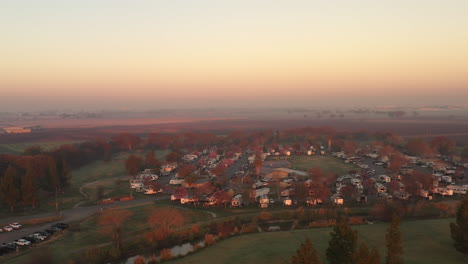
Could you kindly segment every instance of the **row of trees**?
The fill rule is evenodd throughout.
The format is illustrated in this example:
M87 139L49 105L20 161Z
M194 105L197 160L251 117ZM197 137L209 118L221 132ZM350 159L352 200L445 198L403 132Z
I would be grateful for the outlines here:
M71 176L71 172L67 164L63 159L58 162L51 156L47 156L47 163L44 168L43 175L37 168L36 169L32 160L28 162L25 168L17 168L13 165L9 165L0 181L1 198L9 207L12 212L19 203L34 208L39 204L40 197L39 192L41 188L44 190L55 193L55 199L59 193L66 187L68 186Z
M108 142L103 139L95 139L97 140L74 144L66 144L50 151L46 151L37 146L32 146L25 149L22 155L18 155L0 154L0 187L2 192L0 195L1 200L12 210L19 205L29 206L33 208L38 206L42 197L52 194L55 198L55 205L58 206L57 197L65 191L69 187L72 175L71 171L89 163L99 160L109 161L112 154L112 142Z
M331 238L326 253L326 259L329 264L377 264L381 263L380 253L375 247L369 248L363 241L358 246L358 233L349 226L345 217L341 216L338 220L331 233ZM386 250L385 264L403 264L403 250L401 233L399 229L400 221L398 216L394 215L391 223L387 230L385 238L386 242ZM305 241L291 258L291 264L318 264L322 263L313 244L308 237Z

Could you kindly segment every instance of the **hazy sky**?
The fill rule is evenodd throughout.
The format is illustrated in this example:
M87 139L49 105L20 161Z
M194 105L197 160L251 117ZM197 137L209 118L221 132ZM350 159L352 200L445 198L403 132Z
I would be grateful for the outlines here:
M31 107L93 106L109 97L120 106L137 106L139 102L155 107L180 106L234 106L306 104L349 104L448 103L465 103L468 93L468 0L290 0L165 0L79 0L0 0L0 110L7 110L27 101ZM103 106L112 106L112 102L106 102ZM40 97L39 104L31 104Z

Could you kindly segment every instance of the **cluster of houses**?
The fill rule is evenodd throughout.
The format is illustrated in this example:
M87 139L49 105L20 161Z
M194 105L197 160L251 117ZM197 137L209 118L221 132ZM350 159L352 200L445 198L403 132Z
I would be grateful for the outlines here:
M361 203L373 198L388 200L393 199L409 199L411 195L405 188L401 178L408 177L417 166L433 171L434 185L430 190L421 190L420 196L431 199L434 194L449 196L456 194L465 194L468 190L468 185L455 185L453 179L456 168L435 158L430 160L412 156L405 156L409 164L404 165L398 173L390 173L384 169L385 174L376 174L375 166L387 167L390 161L388 157L382 156L375 152L362 156L357 154L353 156L347 155L343 152L331 152L330 156L355 166L355 170L345 175L339 175L331 188L332 193L327 201L317 198L309 189L313 182L305 171L291 169L291 164L288 159L293 155L326 155L325 147L321 146L317 148L311 147L299 150L292 148L273 149L261 154L262 166L258 176L253 165L257 155L248 152L224 153L218 153L216 147L208 148L200 152L195 152L184 155L182 159L184 163L193 165L195 169L192 173L197 176L195 181L188 182L177 173L182 164L174 163L165 163L160 167L160 176L172 176L168 183L174 187L182 187L188 190L184 197L171 196L171 200L178 200L182 204L198 203L210 206L217 204L214 194L194 195L193 189L198 188L216 179L215 168L229 168L244 154L248 155L245 166L241 166L241 170L237 171L223 188L230 195L223 203L235 207L242 206L246 200L255 201L262 208L266 208L275 203L280 203L286 206L298 204L316 205L327 202L336 205L341 205L345 203L345 199L351 199L356 202ZM163 190L154 190L152 182L156 181L158 176L151 171L146 170L130 182L131 188L150 194L159 192ZM249 191L236 189L232 182L233 178L240 175L241 177L249 175L254 181L244 186ZM303 201L297 201L298 194L296 188L302 184L308 192ZM352 186L354 191L351 198L343 192L347 186ZM368 165L374 164L373 169ZM366 185L362 182L366 179Z
M154 194L159 193L163 191L162 189L156 182L159 178L159 176L155 174L153 170L149 169L146 169L143 171L137 176L129 181L130 187L130 188L135 190L137 192L142 192L145 194Z

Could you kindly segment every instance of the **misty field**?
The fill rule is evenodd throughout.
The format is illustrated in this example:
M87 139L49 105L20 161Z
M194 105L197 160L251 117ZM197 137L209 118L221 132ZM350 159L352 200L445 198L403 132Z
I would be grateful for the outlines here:
M233 264L244 263L267 264L286 263L306 238L310 237L321 257L322 263L326 263L325 253L328 246L330 228L317 228L304 230L296 230L292 232L278 232L251 234L227 239L191 255L169 262L175 264L216 263ZM457 264L468 263L468 257L458 252L453 248L448 224L454 219L436 219L434 220L403 221L401 228L403 237L405 263L410 264ZM385 234L388 223L379 223L372 225L352 226L359 234L359 239L371 246L377 246L381 254L382 260L385 255Z
M40 146L42 149L47 151L56 148L60 147L62 145L70 144L74 144L82 142L83 141L53 141L49 142L45 142L27 143L18 143L0 144L0 154L13 154L15 155L23 153L23 151L29 147L34 146Z
M328 173L333 173L338 175L342 175L346 174L351 170L355 170L357 167L352 164L346 164L342 161L338 159L332 157L326 156L291 156L289 160L291 163L293 169L299 170L306 171L311 168L320 168L323 172Z

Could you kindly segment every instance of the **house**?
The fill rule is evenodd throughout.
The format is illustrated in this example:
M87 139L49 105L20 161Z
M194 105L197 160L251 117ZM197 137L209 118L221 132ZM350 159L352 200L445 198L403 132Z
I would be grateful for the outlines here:
M187 154L183 156L182 159L183 161L187 162L191 162L195 161L198 157L197 155L193 154Z
M192 197L185 197L180 199L181 204L193 203L198 202L198 198Z
M270 191L270 188L266 187L264 187L262 188L256 189L255 192L255 199L259 198L257 197L262 197L267 196Z
M203 186L209 182L210 182L210 179L206 178L200 178L198 179L192 183L188 183L185 181L182 182L182 186L186 188L199 188Z
M395 191L393 194L394 197L402 200L407 200L410 196L410 194L404 191Z
M131 179L129 183L130 183L130 188L135 189L139 188L143 188L144 185L142 180L137 178L138 179Z
M468 189L468 186L464 185L465 186L454 185L450 185L445 188L452 190L453 190L453 193L458 194L463 194L463 195L467 193Z
M169 183L171 185L179 185L183 184L184 180L182 179L176 178L174 178L170 180Z
M432 197L429 192L430 191L421 189L419 195L420 196L424 198L428 198L431 199Z
M160 171L162 175L169 175L173 170L177 168L177 163L169 163L162 165Z
M154 190L154 189L150 187L151 188L144 188L145 192L144 190L144 194L149 194L147 195L156 194L163 191L162 189L156 190Z
M386 200L392 200L392 195L389 194L385 192L378 192L378 198Z
M286 197L292 195L294 191L294 190L290 188L282 191L281 192L281 196Z
M336 195L332 195L330 198L331 201L336 205L343 205L344 201L345 200L341 197L335 194Z
M8 134L14 134L31 133L32 131L32 129L31 128L15 127L4 127L3 130L4 131Z
M387 188L383 185L380 183L376 183L375 182L374 187L377 191L377 192L381 193L385 193L387 192Z
M308 197L306 201L307 204L310 205L322 204L323 203L321 199L316 198Z
M283 200L283 204L286 206L291 206L293 203L292 199L288 197Z
M269 202L269 200L267 196L266 195L262 195L264 196L261 196L259 200L260 206L262 208L268 208Z
M381 182L387 183L391 182L391 177L390 177L386 175L379 175L378 178Z
M238 195L235 195L231 201L231 206L234 207L238 207L242 206L242 195L240 194L236 194Z

